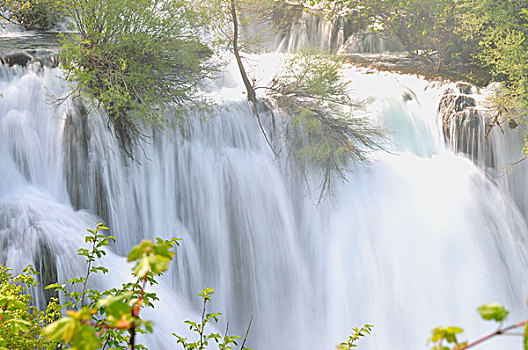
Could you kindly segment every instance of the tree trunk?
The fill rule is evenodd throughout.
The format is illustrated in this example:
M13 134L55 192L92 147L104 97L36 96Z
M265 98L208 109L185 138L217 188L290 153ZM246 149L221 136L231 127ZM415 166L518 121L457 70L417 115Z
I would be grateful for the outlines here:
M239 25L236 10L236 0L230 0L231 6L231 12L233 24L234 31L233 38L233 49L237 64L241 74L242 79L246 89L247 93L248 100L255 104L256 108L256 97L254 89L251 84L246 72L239 52L238 45L239 29Z

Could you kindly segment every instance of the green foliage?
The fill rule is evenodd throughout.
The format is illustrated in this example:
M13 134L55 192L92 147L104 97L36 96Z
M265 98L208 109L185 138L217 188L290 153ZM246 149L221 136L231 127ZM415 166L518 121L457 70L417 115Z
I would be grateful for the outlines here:
M43 330L43 334L51 341L61 341L65 344L69 344L72 349L76 349L95 350L100 348L100 341L90 323L92 317L95 312L84 306L80 311L76 311L70 310L66 311L66 316L49 325Z
M196 334L198 339L194 341L188 339L175 333L171 334L177 338L177 343L182 345L184 350L192 350L190 349L202 350L206 349L210 346L210 341L213 341L220 350L234 349L234 346L238 346L237 339L241 338L238 336L231 336L226 333L222 336L218 333L213 332L209 333L205 332L206 325L212 321L217 323L221 313L207 313L207 303L211 301L211 297L214 293L214 290L210 288L205 288L197 295L201 297L203 304L201 322L196 322L188 320L184 322L189 325L189 329ZM239 350L251 350L244 346L245 342L245 338Z
M145 240L131 249L127 261L136 263L132 270L134 276L138 278L137 282L123 285L122 289L99 292L91 290L84 294L87 279L91 273L106 272L100 268L92 267L92 263L105 254L103 249L113 237L100 234L102 230L108 229L99 223L95 230L87 230L91 233L86 239L86 243L92 243L92 250L79 249L78 254L84 256L88 265L87 277L76 278L68 281L73 285L78 284L83 284L83 293L74 292L67 292L65 286L55 285L50 287L66 292L67 297L72 300L67 306L74 306L80 302L82 307L78 310L66 310L66 316L49 325L42 332L51 341L61 341L72 349L95 350L100 349L103 344L114 349L139 349L144 347L135 343L135 336L138 332L149 333L153 331L152 322L139 318L139 311L145 305L152 307L152 301L157 299L155 294L146 293L147 282L151 285L156 283L155 278L165 273L175 253L170 250L180 243L178 239L164 240L158 238L155 243L150 240ZM239 337L226 334L222 337L217 333L205 333L206 324L212 321L218 322L219 313L206 313L206 306L214 292L211 288L205 288L199 295L203 300L203 311L200 323L186 321L192 331L196 332L199 336L199 340L193 342L174 334L185 349L206 349L211 341L215 341L220 349L232 349ZM86 294L88 305L84 306L82 302Z
M91 244L91 250L82 248L78 250L78 255L84 256L87 264L87 273L85 277L73 278L68 281L71 286L82 285L83 292L68 291L66 286L55 284L48 287L64 292L69 302L64 303L63 307L75 307L80 304L77 310L67 310L65 316L45 327L42 333L50 342L61 342L72 349L95 350L108 346L114 349L139 349L144 347L135 343L135 336L138 332L149 333L153 331L152 322L139 318L139 311L144 305L152 307L152 301L157 300L156 294L146 292L146 284L156 284L155 279L166 271L175 253L170 250L180 243L178 239L164 240L158 238L155 242L146 239L131 249L127 261L134 262L133 275L138 278L137 282L124 284L121 289L116 289L100 292L93 290L86 290L87 280L92 273L106 272L107 269L91 265L106 253L103 248L116 238L100 233L108 229L100 223L95 229L87 231L91 234L86 237L86 242ZM186 321L192 331L199 335L199 341L189 343L187 339L174 334L185 349L206 349L212 339L222 349L232 349L239 337L226 334L222 337L218 333L205 333L206 326L210 321L218 322L219 313L206 313L206 306L214 292L211 288L205 288L199 295L203 300L203 311L200 323ZM86 299L87 305L83 305Z
M51 28L63 15L67 7L67 3L66 0L0 0L0 17L9 22L23 25L28 30L46 30Z
M295 55L286 64L285 71L274 78L268 89L269 95L277 106L289 116L287 138L290 143L290 148L300 155L301 166L305 168L314 167L322 172L322 178L320 199L326 194L331 193L332 181L336 176L344 178L350 161L366 161L368 151L380 148L381 131L369 125L364 118L359 117L355 114L361 107L361 103L352 100L349 95L348 82L344 81L341 75L342 63L338 58L319 53L308 52Z
M440 72L452 72L461 73L470 79L482 79L473 72L483 67L489 69L492 76L510 84L523 85L526 80L525 64L527 57L526 35L528 30L526 12L526 3L522 1L508 0L501 1L487 0L303 0L305 4L315 5L322 4L329 8L345 9L339 13L347 12L355 18L370 24L372 28L387 30L399 40L410 54L421 59L425 64L433 67ZM522 84L517 84L518 80L524 80Z
M74 93L80 93L108 111L116 135L130 156L133 145L142 138L141 128L143 124L159 127L167 123L170 118L181 115L185 106L197 102L196 93L197 84L207 71L202 63L211 53L203 42L199 31L202 25L202 18L188 0L169 0L160 2L156 0L82 0L71 4L69 11L72 17L74 34L62 38L63 53L62 58L67 80L73 83ZM166 113L170 106L173 112Z
M144 240L138 245L132 248L128 256L128 261L130 262L137 261L136 265L133 269L134 275L142 279L146 279L150 276L156 276L160 275L167 270L169 264L175 254L175 253L169 250L174 246L178 244L178 239L173 239L169 241L164 241L159 238L156 244L150 240Z
M473 45L469 39L460 35L460 20L462 13L457 0L304 0L304 2L313 6L321 4L337 13L347 13L357 20L369 24L373 30L383 29L387 31L397 38L411 55L420 59L425 64L440 72L458 69L471 59Z
M28 289L39 285L34 276L38 273L31 266L25 267L19 275L13 276L8 268L0 265L0 349L57 349L57 343L53 341L49 341L40 335L42 327L49 323L54 321L60 314L57 300L52 299L48 306L46 311L39 311L32 303L33 301Z
M492 106L496 108L500 117L500 122L514 118L520 123L526 123L526 110L528 106L528 72L526 64L528 60L528 21L525 2L507 0L500 3L488 0L479 1L473 0L466 0L468 7L472 9L468 14L465 21L467 34L477 38L480 50L477 56L482 63L489 69L495 80L503 83L502 88L498 90L497 97L492 102Z
M348 340L339 344L337 347L338 350L350 350L357 347L358 346L354 343L361 338L367 336L365 335L370 335L374 326L369 324L365 324L363 327L359 328L353 328L353 334L349 336Z
M177 239L165 240L157 239L155 243L150 240L144 240L138 245L133 247L128 257L128 262L134 262L133 275L137 278L136 282L123 284L121 288L104 291L99 291L87 288L89 278L92 274L107 273L107 269L101 266L95 266L96 261L106 254L104 248L114 241L115 237L104 234L108 228L98 223L96 229L90 229L85 241L91 245L91 249L82 248L77 251L78 255L84 257L87 264L87 271L85 276L72 278L66 282L70 286L56 284L46 287L65 293L66 302L62 304L62 309L71 308L65 311L65 316L44 328L42 334L46 336L48 340L56 342L60 341L73 349L94 350L108 346L114 349L140 349L145 347L135 343L135 337L137 333L149 333L153 330L152 323L139 317L140 309L145 306L152 307L153 301L157 300L156 294L145 291L147 284L152 285L156 283L156 278L165 272L174 255L171 249L179 243Z
M500 323L499 329L472 342L459 342L457 339L457 334L461 334L463 330L462 328L450 326L445 326L437 327L432 330L432 335L429 339L429 342L433 343L431 350L463 350L473 348L492 338L500 335L513 334L508 332L518 329L522 327L524 331L522 335L523 337L523 349L528 350L528 320L523 321L504 327L501 325L509 313L502 304L495 303L485 304L476 309L482 318L487 321L495 321ZM449 348L449 344L455 345Z
M528 92L528 70L526 64L528 60L528 22L526 1L505 0L500 2L489 0L463 0L462 5L465 9L465 14L462 23L464 35L472 38L478 45L476 56L481 64L488 69L494 80L502 84L496 88L496 94L488 101L490 105L496 112L495 120L499 123L504 123L514 119L516 124L527 124ZM528 142L524 143L523 153L528 154Z
M458 327L448 326L440 326L432 329L432 335L429 341L435 344L430 350L449 350L450 348L443 345L444 341L449 344L453 344L457 346L461 346L457 339L457 334L463 333L463 329ZM466 344L464 343L461 345L463 346Z
M490 304L485 304L477 308L478 312L484 320L493 320L498 322L502 322L506 318L509 313L502 304L495 303Z

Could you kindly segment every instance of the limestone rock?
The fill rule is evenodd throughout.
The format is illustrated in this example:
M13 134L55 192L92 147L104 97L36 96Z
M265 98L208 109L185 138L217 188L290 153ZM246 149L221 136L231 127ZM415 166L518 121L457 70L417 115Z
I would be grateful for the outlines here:
M488 167L494 167L494 157L488 141L485 136L491 121L488 113L484 113L478 102L475 98L478 92L477 88L468 83L463 83L459 82L452 87L446 89L439 105L439 111L442 117L443 127L443 131L447 141L453 150L458 153L464 153L476 163Z

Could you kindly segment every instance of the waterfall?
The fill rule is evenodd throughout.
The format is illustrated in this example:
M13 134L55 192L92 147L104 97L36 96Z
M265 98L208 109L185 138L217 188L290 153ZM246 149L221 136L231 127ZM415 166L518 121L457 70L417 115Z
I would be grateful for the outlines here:
M122 155L103 112L68 98L62 105L52 102L70 92L58 68L34 64L27 67L0 65L0 239L0 262L18 270L29 262L40 270L43 283L81 275L86 265L74 252L83 245L85 230L104 220L118 240L102 263L112 269L109 275L92 280L92 287L108 288L130 279L124 256L142 238L179 236L183 240L172 266L157 290L162 300L144 316L156 322L155 335L141 339L155 350L176 347L168 333L185 331L183 320L199 317L200 301L196 294L205 286L216 289L211 311L222 311L232 333L243 334L251 314L254 319L247 346L254 349L331 349L352 332L351 328L368 322L375 325L373 334L361 342L362 349L423 349L431 328L446 323L462 326L468 331L464 338L471 339L489 330L476 314L475 307L483 303L502 302L512 311L512 320L522 317L527 291L525 208L518 204L526 188L517 176L507 181L516 182L515 191L491 181L483 169L445 145L438 106L446 86L416 77L346 66L345 77L352 81L352 97L366 102L364 114L388 133L386 150L374 153L370 163L352 166L346 182L336 184L334 198L317 206L317 179L315 173L307 185L294 174L284 158L276 158L266 144L248 104L244 100L242 84L233 64L210 85L211 96L220 100L221 108L205 116L196 110L182 126L149 133L149 139L133 161ZM283 54L253 56L261 64L254 70L263 77L272 77ZM503 339L482 349L501 349L519 341ZM509 138L504 138L504 152L514 149ZM40 290L37 303L47 298Z
M498 185L515 203L525 218L528 218L528 193L524 181L528 173L528 162L518 162L524 158L522 150L525 143L524 136L526 131L525 127L512 120L503 121L500 126L493 124L494 109L489 106L488 98L496 91L493 84L483 89L478 89L466 83L456 83L447 88L441 101L441 110L444 120L444 131L448 136L450 148L455 152L468 157L491 178L495 181Z
M332 19L327 19L324 13L319 13L315 16L309 13L301 12L296 15L294 20L290 19L292 23L284 33L277 33L279 34L275 41L278 45L278 50L284 52L297 52L301 50L317 48L323 51L334 52L338 52L341 54L387 54L404 53L405 51L400 43L386 32L376 32L369 30L363 20L359 18L347 17L342 16Z

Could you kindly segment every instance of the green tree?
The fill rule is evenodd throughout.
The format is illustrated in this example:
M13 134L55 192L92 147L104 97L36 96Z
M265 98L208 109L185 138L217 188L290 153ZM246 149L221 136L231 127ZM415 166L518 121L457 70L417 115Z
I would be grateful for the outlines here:
M230 43L246 92L248 101L251 105L264 138L276 156L280 156L276 150L262 123L260 111L268 109L262 102L271 102L272 107L278 107L286 116L286 132L285 136L304 176L313 168L321 171L322 179L320 188L319 201L332 192L333 180L337 177L345 180L349 163L356 161L365 161L369 151L380 148L381 132L372 127L366 120L353 114L361 106L349 97L348 83L341 78L342 66L339 59L315 52L296 55L287 62L285 70L277 75L269 86L259 86L257 81L249 77L243 55L242 48L248 49L247 35L242 34L245 26L256 21L275 25L281 29L282 18L275 13L285 11L285 1L255 0L218 0L205 6L217 10L221 31L220 36ZM261 102L256 92L257 89L264 89L267 93ZM254 38L248 42L255 42Z
M504 0L499 2L487 0L464 0L463 4L466 8L463 24L463 32L478 44L478 52L476 56L483 66L487 68L495 81L501 82L502 86L491 101L496 110L496 121L500 123L513 118L522 123L527 123L526 110L528 106L528 69L526 63L528 59L528 2L524 0ZM528 151L526 145L524 149L525 155Z
M420 58L426 66L434 67L436 71L467 79L481 85L493 81L501 83L496 88L496 93L489 100L491 106L496 112L490 125L500 125L505 122L516 121L508 124L515 126L528 123L528 42L528 2L524 0L332 0L302 0L303 4L316 5L323 5L329 10L341 13L345 12L370 24L372 28L387 30L397 38L411 55ZM528 159L528 135L524 134L526 141L523 151Z

